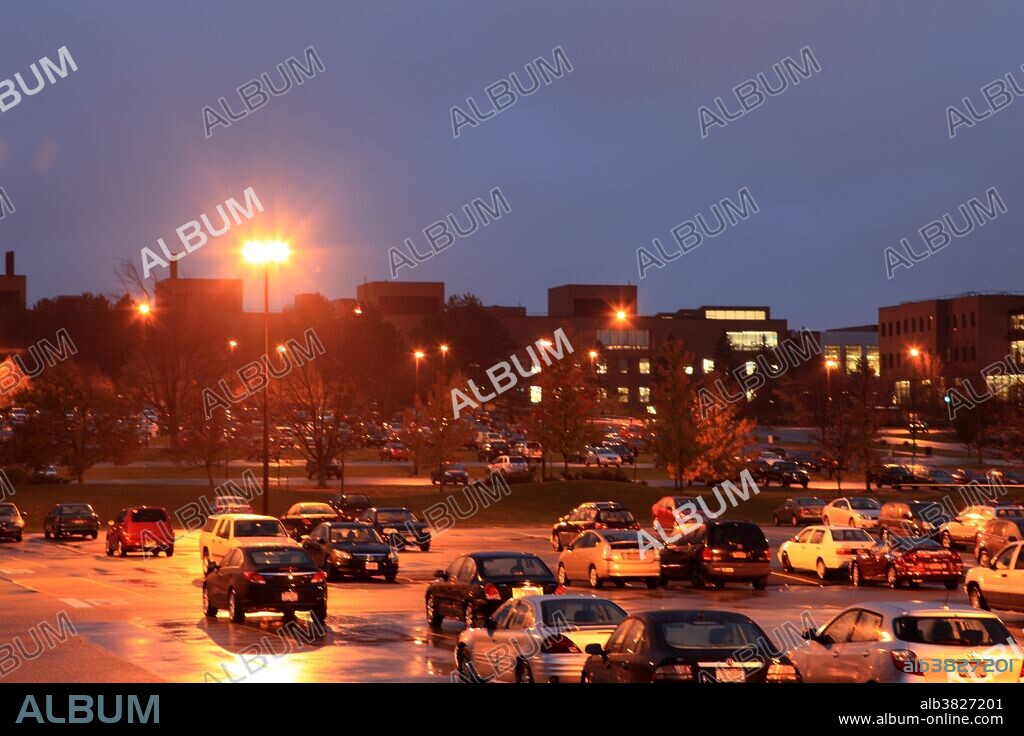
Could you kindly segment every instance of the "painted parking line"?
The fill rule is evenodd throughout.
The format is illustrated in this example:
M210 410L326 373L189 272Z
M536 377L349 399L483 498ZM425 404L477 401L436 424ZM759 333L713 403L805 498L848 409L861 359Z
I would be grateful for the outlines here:
M18 575L31 574L36 572L36 570L29 568L0 568L0 574L9 575Z
M82 600L74 598L60 598L61 601L74 608L106 607L124 605L125 601L114 599L88 599Z

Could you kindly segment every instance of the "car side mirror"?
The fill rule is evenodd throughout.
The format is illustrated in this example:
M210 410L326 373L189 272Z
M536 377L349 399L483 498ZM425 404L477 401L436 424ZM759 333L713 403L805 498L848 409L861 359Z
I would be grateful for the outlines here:
M811 641L817 641L817 632L813 629L808 629L801 633L801 637L806 640Z
M605 659L607 658L607 654L600 643L593 643L586 645L584 652L589 655L600 656Z
M433 577L445 580L449 579L447 573L443 570L436 570Z
M993 559L988 562L988 567L994 570L998 569L997 566L997 560Z

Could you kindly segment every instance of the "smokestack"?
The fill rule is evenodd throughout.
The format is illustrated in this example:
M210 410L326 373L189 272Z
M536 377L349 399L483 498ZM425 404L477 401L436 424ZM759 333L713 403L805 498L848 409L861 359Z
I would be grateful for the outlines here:
M169 265L169 279L178 279L178 268L177 261L171 261Z
M15 275L15 254L13 250L5 252L5 275L10 276Z

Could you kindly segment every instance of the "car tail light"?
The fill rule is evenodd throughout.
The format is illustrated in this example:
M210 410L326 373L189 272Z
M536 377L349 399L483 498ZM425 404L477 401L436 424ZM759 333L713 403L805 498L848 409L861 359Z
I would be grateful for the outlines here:
M302 521L305 526L311 526L312 522L312 520L308 518L304 517L303 517Z
M713 552L710 548L706 547L702 549L701 556L701 560L709 560L713 559Z
M772 663L767 667L766 680L767 683L777 683L800 682L801 678L796 667L791 664L777 663Z
M835 553L838 555L855 555L860 551L856 548L845 548L841 547L836 549Z
M487 583L484 589L484 595L487 600L500 600L501 596L499 591L497 587L492 583Z
M566 589L564 585L560 584L558 584L554 590L554 594L559 595L561 595L566 593Z
M640 530L641 527L640 524L635 522L635 523L631 524L628 528L632 530Z
M770 553L770 548L766 548L761 551L759 555L759 559L763 560L770 561L771 558Z
M311 583L318 584L326 582L327 578L326 573L319 571L312 576Z
M578 654L582 651L567 637L560 635L558 636L545 638L541 643L540 650L543 653L556 654Z
M598 522L596 523L595 523L593 528L596 529L606 529L608 528L607 524L606 524L602 522Z
M263 576L258 573L250 571L244 571L244 577L248 582L258 584L265 584L266 580Z
M652 681L691 681L694 679L692 666L684 664L671 664L669 665L661 665L654 670L652 677Z
M905 673L920 676L924 676L916 655L912 650L902 649L898 649L890 652L890 656L894 666L898 670Z

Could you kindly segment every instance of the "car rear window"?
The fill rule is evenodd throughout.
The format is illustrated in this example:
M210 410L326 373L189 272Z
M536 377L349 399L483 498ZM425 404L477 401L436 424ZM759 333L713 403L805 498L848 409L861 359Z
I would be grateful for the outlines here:
M996 617L958 617L938 615L934 616L907 616L894 619L894 633L898 639L911 643L969 647L1008 643L1012 636L1006 627Z
M598 599L568 599L556 601L545 601L541 604L542 620L545 625L565 627L566 624L578 626L595 625L616 625L626 617L626 612L617 605L610 601Z
M166 512L162 509L138 509L131 512L131 521L136 522L161 522L167 520Z
M59 513L67 515L85 515L92 514L93 512L92 508L87 504L66 504L59 509Z
M485 577L521 577L541 575L550 576L551 572L539 558L527 556L518 556L514 557L502 557L479 560L477 564L481 574Z
M247 555L254 565L258 567L280 567L284 566L295 567L313 567L314 563L307 553L298 549L256 549L247 551Z
M288 536L280 522L269 520L256 520L254 521L236 521L234 527L234 537L259 537Z
M874 542L873 538L864 530L856 529L833 529L832 534L833 540L837 542Z
M601 521L608 523L634 523L635 519L630 511L623 510L605 510L600 512L599 517Z
M795 500L800 506L813 507L823 507L826 502L822 499L814 497L800 497Z
M692 648L721 648L734 649L755 643L763 636L753 624L742 622L726 622L709 620L708 621L674 622L659 624L659 631L666 644L670 647L679 649Z
M713 545L733 543L748 546L767 546L767 541L765 535L756 525L738 525L712 526L709 536L709 543Z
M16 516L16 508L12 505L0 505L0 516Z

